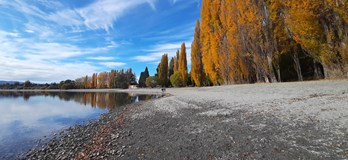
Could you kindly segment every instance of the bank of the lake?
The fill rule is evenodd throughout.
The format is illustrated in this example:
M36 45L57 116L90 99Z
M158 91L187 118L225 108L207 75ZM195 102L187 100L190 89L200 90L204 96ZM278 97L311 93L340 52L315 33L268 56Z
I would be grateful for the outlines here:
M75 91L71 92L63 91L35 91L31 90L23 91L0 91L0 159L15 159L17 155L45 142L50 138L53 133L56 133L75 125L82 125L99 118L101 114L106 113L117 108L128 104L160 97L162 95L129 93L119 92L95 92ZM45 141L41 139L45 137Z
M26 154L25 159L161 159L348 159L348 83L347 79L339 81L324 81L266 84L241 85L199 88L167 89L167 93L173 95L159 99L141 102L124 106L102 115L100 119L89 124L72 127L56 136L48 143ZM140 89L136 92L160 93L158 89Z

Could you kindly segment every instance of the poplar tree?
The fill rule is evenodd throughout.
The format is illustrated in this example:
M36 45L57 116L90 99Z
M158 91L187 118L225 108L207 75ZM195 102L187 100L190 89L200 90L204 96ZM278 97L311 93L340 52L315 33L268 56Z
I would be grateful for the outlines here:
M187 66L187 61L186 48L185 43L182 43L181 48L180 54L179 57L179 72L180 72L184 88L186 86L187 86L188 75Z
M169 77L174 74L174 60L175 62L174 57L172 57L169 63L168 73L168 77Z
M192 79L196 85L196 86L201 87L203 84L204 74L203 70L202 55L201 47L200 34L200 24L199 20L197 20L196 25L194 36L194 39L191 46L191 73Z
M162 54L162 58L158 69L158 75L160 83L162 87L166 87L167 86L168 78L168 54L164 54L163 56Z
M179 59L180 55L179 54L179 49L176 53L176 56L174 58L174 73L178 71L179 71Z

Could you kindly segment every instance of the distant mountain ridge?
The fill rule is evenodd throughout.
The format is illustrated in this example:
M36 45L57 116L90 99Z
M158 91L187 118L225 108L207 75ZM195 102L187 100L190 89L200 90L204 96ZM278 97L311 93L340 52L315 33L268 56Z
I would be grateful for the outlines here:
M0 80L0 85L7 84L7 83L12 85L13 84L18 83L22 84L24 82L14 81L6 81Z

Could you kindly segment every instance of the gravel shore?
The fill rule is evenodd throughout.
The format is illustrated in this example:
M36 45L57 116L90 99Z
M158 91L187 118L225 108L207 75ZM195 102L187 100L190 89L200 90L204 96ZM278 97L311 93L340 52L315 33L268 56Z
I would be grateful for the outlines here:
M348 80L339 81L324 81L289 83L240 85L200 88L167 89L167 93L171 95L160 99L136 103L115 109L109 113L102 115L100 119L85 125L74 126L53 137L49 142L23 155L18 159L326 159L348 159ZM136 93L158 93L158 89L138 89Z

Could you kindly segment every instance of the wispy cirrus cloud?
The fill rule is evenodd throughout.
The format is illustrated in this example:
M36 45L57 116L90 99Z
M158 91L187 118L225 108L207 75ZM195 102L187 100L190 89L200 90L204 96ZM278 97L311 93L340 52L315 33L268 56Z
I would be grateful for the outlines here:
M0 71L0 79L5 80L18 80L22 81L27 80L32 80L36 82L52 82L65 79L75 79L82 75L88 75L98 71L98 69L93 63L80 61L64 62L65 60L84 55L93 55L97 53L101 53L109 49L107 46L103 48L88 48L76 46L76 45L60 43L38 42L34 42L30 39L21 37L20 33L0 31L0 41L1 45L0 54ZM114 66L119 66L119 63Z
M108 61L116 59L115 57L102 56L98 56L96 57L89 57L86 59L93 60L104 61Z
M101 62L98 64L103 65L110 68L121 67L126 65L126 63L120 62Z
M148 4L153 10L156 10L156 5L155 7L156 0L100 0L90 4L84 7L78 8L64 8L63 4L56 1L50 2L43 0L37 2L42 4L48 8L53 9L49 14L36 6L21 0L14 0L12 1L0 1L0 5L11 7L15 9L21 13L28 16L34 16L46 21L50 21L62 26L77 27L82 27L86 29L93 30L104 29L102 30L108 31L114 27L113 25L116 20L127 12L136 7L140 5Z
M32 60L26 60L9 57L1 57L0 60L1 65L0 66L1 71L0 76L2 80L17 80L21 81L28 80L41 83L51 82L55 82L58 80L71 79L75 79L83 75L88 75L97 71L98 68L91 64L86 62L80 63L73 62L71 63L65 63L54 61Z
M155 10L155 4L154 4L156 0L126 0L128 1L122 0L100 0L86 7L78 9L75 11L65 11L65 13L74 12L72 13L77 13L79 17L81 17L84 25L88 28L93 30L96 29L103 29L107 31L111 28L113 28L113 23L117 18L121 16L126 12L135 7L139 5L146 4L150 4L151 8Z
M176 56L176 52L179 50L180 50L182 42L178 42L174 43L167 43L157 44L153 46L149 49L144 51L147 54L143 56L138 56L134 57L134 59L140 62L149 62L158 61L161 59L162 55L166 53L166 55L167 53L169 58L172 57ZM184 42L187 50L187 55L189 56L191 45L191 40L187 40L189 41Z
M19 0L0 0L0 20L4 23L0 23L0 69L7 72L0 73L0 79L9 80L25 80L29 79L38 82L62 80L66 78L73 79L79 76L126 66L132 67L137 72L145 65L158 63L163 53L168 53L170 57L175 55L182 42L186 42L188 57L190 52L189 48L194 25L188 24L197 19L198 15L192 8L196 8L196 0L189 1L179 0L101 0L79 1L39 0L35 1ZM170 20L163 24L163 19Z

